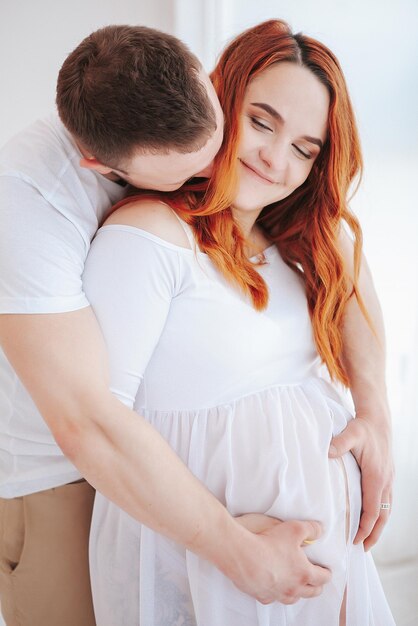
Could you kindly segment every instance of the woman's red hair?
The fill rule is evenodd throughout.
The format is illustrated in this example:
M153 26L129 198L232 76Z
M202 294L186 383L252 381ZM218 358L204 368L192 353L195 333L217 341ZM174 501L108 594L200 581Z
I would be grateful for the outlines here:
M354 179L361 174L362 164L359 140L353 111L342 71L336 58L323 44L302 34L293 35L286 23L280 20L270 20L246 31L231 42L221 56L211 77L225 115L225 129L223 145L215 161L214 173L209 183L195 187L189 185L164 198L194 229L199 248L208 254L222 273L251 297L255 307L260 310L268 304L268 290L256 267L246 256L244 238L233 218L231 210L237 183L237 153L240 135L240 117L246 88L250 81L273 64L286 61L308 68L327 88L330 98L327 139L305 183L285 199L264 208L256 222L278 247L285 262L304 277L308 303L317 349L333 378L349 384L342 360L342 325L345 306L353 292L358 299L363 312L368 317L356 287L361 254L361 230L358 222L347 206L347 196ZM349 225L354 236L355 275L353 287L337 242L343 220Z

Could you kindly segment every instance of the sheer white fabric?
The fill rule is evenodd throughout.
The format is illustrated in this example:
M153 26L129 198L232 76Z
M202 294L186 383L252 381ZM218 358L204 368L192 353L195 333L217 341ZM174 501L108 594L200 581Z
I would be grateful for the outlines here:
M327 452L332 433L340 432L352 417L334 387L321 378L302 280L285 265L274 246L265 251L266 263L258 268L269 286L270 300L265 312L256 312L249 301L221 277L206 255L175 246L143 231L127 226L108 226L99 231L86 264L84 287L104 332L110 356L112 391L154 425L194 473L234 515L257 511L284 519L318 519L325 531L318 543L305 548L311 560L332 569L333 577L320 597L287 606L275 603L265 607L243 593L210 564L140 524L98 494L94 511L91 539L91 577L98 626L302 626L337 626L343 594L347 588L347 626L390 626L394 625L370 555L365 555L361 546L351 546L359 521L361 502L359 469L351 453L342 460L329 460Z

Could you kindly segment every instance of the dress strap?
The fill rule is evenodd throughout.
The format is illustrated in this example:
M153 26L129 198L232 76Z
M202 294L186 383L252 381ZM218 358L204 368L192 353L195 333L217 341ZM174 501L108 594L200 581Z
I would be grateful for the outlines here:
M176 217L180 223L185 233L190 245L191 249L194 250L196 249L196 242L193 231L190 225L180 218L177 213L173 210L173 213Z

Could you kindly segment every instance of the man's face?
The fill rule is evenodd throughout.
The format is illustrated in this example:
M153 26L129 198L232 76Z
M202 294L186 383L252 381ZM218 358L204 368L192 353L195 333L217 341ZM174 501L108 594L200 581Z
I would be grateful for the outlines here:
M194 176L209 176L213 160L221 145L223 137L223 114L216 94L207 74L201 70L201 78L207 89L210 100L215 111L217 128L202 148L197 151L189 153L182 153L172 150L162 153L142 152L134 157L126 164L124 170L113 170L117 175L138 188L165 191L172 191L177 189Z

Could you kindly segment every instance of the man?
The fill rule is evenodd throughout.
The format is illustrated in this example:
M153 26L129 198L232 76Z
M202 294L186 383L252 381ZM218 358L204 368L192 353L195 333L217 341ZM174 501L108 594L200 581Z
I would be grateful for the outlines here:
M103 28L84 40L65 62L58 79L57 102L61 119L39 122L7 144L0 156L0 313L0 338L5 354L0 368L1 428L0 452L1 602L8 626L94 625L88 576L87 545L94 486L137 519L212 561L240 588L265 602L277 599L286 603L318 594L330 573L308 562L303 552L303 540L314 540L321 532L316 522L266 523L265 533L250 533L251 518L235 521L215 498L195 479L159 435L144 420L116 400L108 391L106 352L97 322L82 291L81 274L92 236L112 205L122 197L126 181L142 187L170 191L209 166L222 142L222 114L211 84L195 57L175 38L144 27L114 27ZM385 441L379 441L374 421L369 419L370 402L382 389L381 369L369 377L370 363L382 362L380 349L364 323L354 302L347 316L346 362L353 379L355 399L365 418L335 441L339 455L353 446L375 474ZM377 517L375 498L379 502L387 476L373 480L376 491L361 539L369 534ZM361 358L363 376L356 375ZM385 420L378 414L375 423L380 425ZM374 295L366 280L372 304ZM181 502L173 495L181 490ZM377 449L371 456L368 445Z

